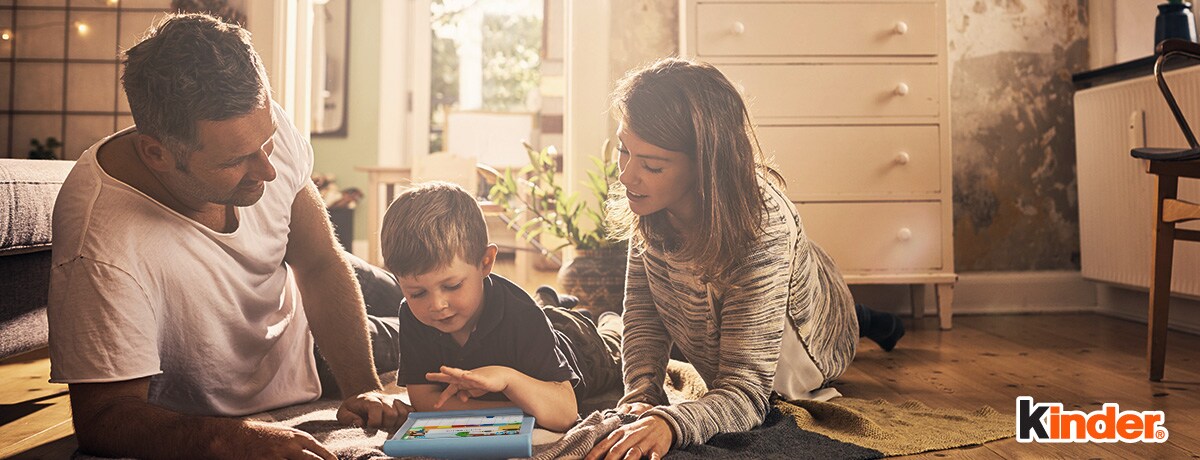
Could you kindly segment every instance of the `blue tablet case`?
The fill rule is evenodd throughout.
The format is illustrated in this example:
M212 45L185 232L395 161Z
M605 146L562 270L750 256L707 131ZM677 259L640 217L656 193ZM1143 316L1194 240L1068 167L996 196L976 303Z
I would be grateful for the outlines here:
M532 434L535 424L534 417L524 414L518 407L490 409L435 412L413 412L397 433L383 444L383 452L392 457L421 456L452 458L501 458L528 457L532 455Z

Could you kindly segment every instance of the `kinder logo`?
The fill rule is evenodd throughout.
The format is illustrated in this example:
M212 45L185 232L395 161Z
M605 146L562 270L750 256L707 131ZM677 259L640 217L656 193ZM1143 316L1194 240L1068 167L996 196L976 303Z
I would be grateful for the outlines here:
M1105 403L1102 409L1088 413L1064 409L1061 403L1034 403L1030 396L1021 396L1016 399L1016 434L1018 442L1027 443L1033 442L1046 443L1127 442L1163 443L1168 439L1168 430L1162 426L1165 420L1164 411L1120 411L1117 403Z

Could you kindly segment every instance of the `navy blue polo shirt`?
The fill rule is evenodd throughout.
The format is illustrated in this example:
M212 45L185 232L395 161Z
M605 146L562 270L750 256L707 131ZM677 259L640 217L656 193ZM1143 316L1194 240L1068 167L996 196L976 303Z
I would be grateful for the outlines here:
M413 314L406 300L402 303L399 314L400 330L400 362L398 376L398 384L443 384L426 380L425 373L438 371L442 365L468 370L491 365L507 366L538 380L553 382L570 381L573 387L581 381L581 374L569 340L553 327L541 309L525 291L510 281L496 274L492 274L484 279L484 292L481 316L466 343L460 347L450 335L420 322ZM478 398L484 400L505 400L504 394L491 393Z

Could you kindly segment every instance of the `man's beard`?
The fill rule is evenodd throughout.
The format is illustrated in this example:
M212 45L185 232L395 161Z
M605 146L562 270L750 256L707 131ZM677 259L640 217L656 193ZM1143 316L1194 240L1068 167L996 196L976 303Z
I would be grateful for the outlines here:
M230 205L240 207L247 207L259 202L265 190L265 183L263 188L248 192L239 186L223 193L215 190L198 179L189 172L179 170L173 181L178 191L193 200L221 205Z

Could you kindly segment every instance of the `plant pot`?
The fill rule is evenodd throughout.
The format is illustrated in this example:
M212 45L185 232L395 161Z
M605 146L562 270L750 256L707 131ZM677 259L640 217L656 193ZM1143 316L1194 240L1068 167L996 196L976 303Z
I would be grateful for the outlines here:
M627 248L623 245L617 247L592 250L576 250L576 257L562 267L558 273L558 283L563 289L563 293L574 295L580 298L580 305L592 307L597 314L604 311L622 312L627 258Z

